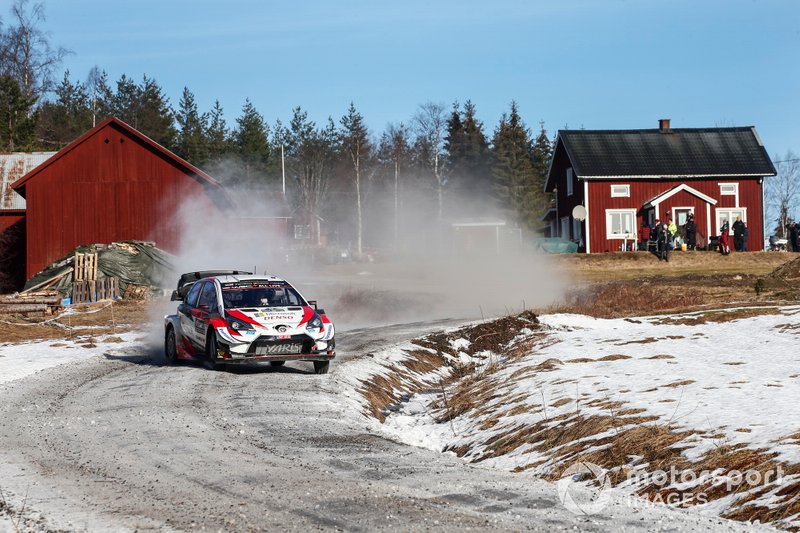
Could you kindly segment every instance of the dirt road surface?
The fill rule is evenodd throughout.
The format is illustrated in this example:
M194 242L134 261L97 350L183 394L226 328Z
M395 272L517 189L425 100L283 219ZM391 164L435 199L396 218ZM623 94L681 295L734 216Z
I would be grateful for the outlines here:
M633 530L726 531L739 529L742 525L664 508L632 508L619 501L597 516L576 516L562 507L552 483L465 464L458 458L389 441L369 431L369 422L344 404L336 388L335 372L347 372L347 363L370 351L444 325L440 322L341 332L338 337L339 355L329 376L314 376L308 363L295 363L279 369L263 367L218 373L190 365L162 366L160 355L141 349L127 355L99 358L53 368L0 387L0 485L6 504L6 529L89 531L348 530L352 531L499 530Z

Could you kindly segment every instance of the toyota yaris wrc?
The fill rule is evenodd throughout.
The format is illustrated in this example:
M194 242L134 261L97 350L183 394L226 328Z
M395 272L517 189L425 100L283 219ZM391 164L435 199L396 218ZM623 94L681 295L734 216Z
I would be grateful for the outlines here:
M331 359L335 357L334 327L322 309L316 309L316 301L307 301L288 281L275 277L256 276L241 271L208 271L183 274L171 298L180 302L176 314L165 316L165 353L167 361L186 360L201 361L214 370L224 364L268 361L275 366L283 365L287 360L313 361L316 374L327 373Z

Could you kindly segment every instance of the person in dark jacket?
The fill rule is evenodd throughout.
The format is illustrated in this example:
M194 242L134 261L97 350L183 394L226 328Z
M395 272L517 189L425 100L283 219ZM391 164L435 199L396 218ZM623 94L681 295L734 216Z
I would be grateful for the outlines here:
M690 214L684 226L685 237L688 250L693 250L696 248L697 226L694 220L694 216Z
M742 250L740 251L746 252L748 251L747 247L747 243L749 235L749 228L746 223L743 223L744 229L743 227L742 246Z
M744 224L741 219L741 217L737 217L736 221L733 223L732 227L734 238L734 247L737 252L743 251L743 246Z
M800 252L800 242L797 241L800 237L800 230L795 222L792 222L789 227L789 242L792 247L792 251L796 252Z

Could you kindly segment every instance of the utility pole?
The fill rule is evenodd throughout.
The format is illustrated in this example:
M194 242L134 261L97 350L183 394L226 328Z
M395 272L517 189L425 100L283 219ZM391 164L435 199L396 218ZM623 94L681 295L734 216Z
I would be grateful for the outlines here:
M284 147L282 143L281 148L281 158L282 180L282 191L285 199L286 189L285 166L284 153Z

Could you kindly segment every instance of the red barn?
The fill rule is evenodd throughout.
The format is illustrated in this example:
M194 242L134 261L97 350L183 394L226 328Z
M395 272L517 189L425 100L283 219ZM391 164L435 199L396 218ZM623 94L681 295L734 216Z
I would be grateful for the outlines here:
M221 185L208 175L118 119L110 117L61 150L13 184L13 189L26 199L25 217L27 250L26 274L29 278L79 245L127 240L149 240L165 250L175 252L179 244L179 228L174 217L175 211L191 199L199 217L225 211L229 201Z
M545 190L556 194L556 206L551 225L552 235L579 242L586 252L604 252L635 248L644 239L642 228L653 224L656 219L666 220L669 215L681 227L688 215L693 213L698 229L698 246L707 245L725 221L733 222L739 216L749 227L748 250L762 250L764 241L763 214L763 180L765 176L776 176L776 171L754 127L671 129L669 119L663 119L657 129L629 130L561 130L558 134ZM582 205L586 215L583 221L573 218L573 208Z

